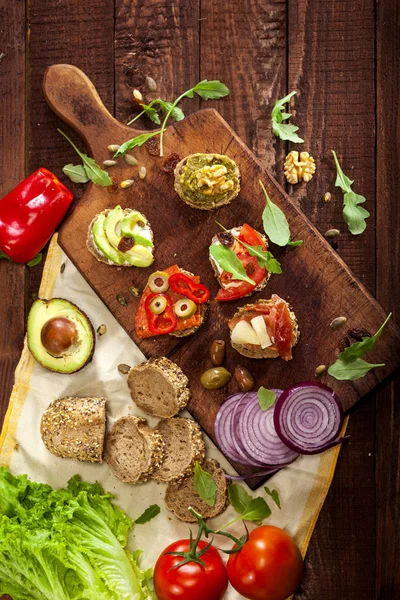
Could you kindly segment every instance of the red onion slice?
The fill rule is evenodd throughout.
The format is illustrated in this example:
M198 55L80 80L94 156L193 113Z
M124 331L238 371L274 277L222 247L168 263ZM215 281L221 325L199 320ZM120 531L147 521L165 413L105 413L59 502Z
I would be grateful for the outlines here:
M293 451L284 444L278 435L275 428L274 421L274 405L265 411L260 408L257 392L252 392L250 397L241 413L239 420L239 434L245 449L252 458L259 461L263 464L278 467L292 463L298 457L298 453ZM282 390L274 390L278 400L282 393Z
M345 438L338 438L343 422L343 408L340 400L330 388L318 382L303 382L288 388L283 392L275 405L274 416L274 423L276 431L283 443L295 452L302 454L317 454L342 442Z
M215 420L214 428L216 440L223 453L229 458L237 462L242 462L242 458L236 451L231 438L231 428L232 412L234 407L244 394L242 393L230 395L221 406ZM250 462L241 464L251 464Z
M231 421L231 438L235 451L241 458L240 463L255 466L264 467L266 466L259 458L249 453L245 443L245 440L240 436L239 423L242 413L246 407L252 396L251 393L245 393L239 401L234 405Z

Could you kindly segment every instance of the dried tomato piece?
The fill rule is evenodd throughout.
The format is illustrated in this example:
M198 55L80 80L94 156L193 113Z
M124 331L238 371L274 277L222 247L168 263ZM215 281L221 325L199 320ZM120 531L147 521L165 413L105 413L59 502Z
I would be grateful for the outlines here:
M148 153L152 156L159 156L160 150L160 146L158 138L152 137L145 144L146 149Z
M181 157L176 153L171 153L164 161L162 167L161 167L164 172L169 173L173 171L178 163L181 161Z

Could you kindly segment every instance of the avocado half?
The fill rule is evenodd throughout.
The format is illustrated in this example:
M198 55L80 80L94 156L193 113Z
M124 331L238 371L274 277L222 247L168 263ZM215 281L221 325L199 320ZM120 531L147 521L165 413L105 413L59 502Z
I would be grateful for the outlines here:
M45 368L60 373L69 374L78 371L88 364L92 359L95 347L95 336L92 324L84 312L73 303L65 299L59 298L54 298L49 300L39 299L34 302L28 315L27 332L27 341L29 350L35 359Z

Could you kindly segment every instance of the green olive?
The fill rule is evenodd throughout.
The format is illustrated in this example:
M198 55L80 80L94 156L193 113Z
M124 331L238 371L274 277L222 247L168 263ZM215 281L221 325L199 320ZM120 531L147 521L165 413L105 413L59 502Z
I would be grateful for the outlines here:
M167 299L163 296L160 295L155 297L150 301L149 307L152 313L158 315L164 312L166 308L167 304Z
M231 373L223 367L216 367L207 370L203 373L200 379L201 385L206 389L218 389L222 387L228 383L231 378Z
M175 303L174 307L174 311L176 315L180 318L186 318L190 317L196 313L197 309L197 305L191 299L187 298L182 298Z
M225 354L225 341L221 340L214 340L210 347L210 354L211 362L216 366L221 366L224 360Z
M166 292L169 288L169 282L168 284L169 276L167 272L161 271L156 271L150 275L148 281L148 285L153 293L162 293Z
M255 381L253 376L248 370L248 369L242 366L237 366L235 369L234 376L240 388L243 392L247 392L253 390L255 386Z

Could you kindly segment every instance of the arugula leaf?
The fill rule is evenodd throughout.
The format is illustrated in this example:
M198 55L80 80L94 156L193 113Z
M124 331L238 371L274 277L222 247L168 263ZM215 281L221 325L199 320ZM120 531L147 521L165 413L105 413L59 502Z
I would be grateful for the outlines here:
M303 240L299 240L293 241L290 240L287 244L287 246L294 247L298 247L302 245L303 244Z
M135 521L136 524L144 524L148 522L159 514L161 510L159 505L155 504L149 506Z
M348 227L349 231L354 235L360 235L366 228L366 220L371 214L364 208L360 206L366 199L362 196L353 192L351 186L354 182L345 175L342 170L334 150L332 150L335 162L337 173L335 184L335 186L340 188L343 193L343 218Z
M221 245L212 244L209 249L211 255L217 263L223 270L232 274L234 279L246 281L252 285L256 286L255 282L248 277L242 264L234 252L230 249Z
M170 116L177 121L183 120L185 117L185 115L182 109L177 106L175 107L174 108L172 103L167 101L163 101L159 98L156 102L159 104L161 109L166 113L170 110L171 110Z
M86 183L89 181L89 177L87 175L83 165L74 165L71 163L64 166L62 170L65 175L72 181L76 183Z
M340 353L336 361L328 369L329 374L338 380L349 380L353 381L363 377L373 368L384 366L386 364L372 364L362 360L362 356L374 349L375 345L383 330L393 313L390 313L376 333L372 337L367 336L362 338L362 341L353 344Z
M207 503L211 507L215 505L216 495L217 491L217 487L215 482L210 473L202 469L201 465L196 461L194 468L194 473L193 486L196 491L202 500Z
M193 95L189 95L189 92L193 93L194 92L198 95L204 100L215 99L219 99L228 95L230 92L226 85L218 80L203 80L185 94L189 97L193 97Z
M266 493L270 496L279 509L281 509L281 505L278 491L275 489L271 490L266 486L264 486L264 489Z
M275 403L276 399L276 392L274 392L262 386L261 386L258 391L258 399L260 407L263 411L265 411L269 408Z
M290 240L290 229L285 215L281 209L271 201L265 188L262 182L260 180L259 182L266 198L266 205L262 215L264 230L269 239L274 243L280 246L286 246Z
M260 497L253 498L245 491L243 487L237 484L230 484L228 487L228 497L231 504L235 511L240 514L240 519L253 521L256 522L261 521L270 516L271 511L267 503L264 498Z
M42 256L43 256L41 252L40 252L28 262L26 263L28 267L32 267L37 265L38 264L42 261Z
M240 513L240 514L244 513L252 499L252 498L241 485L231 483L228 487L228 498L230 503L236 512Z
M143 114L144 112L149 119L153 122L159 125L161 123L159 115L156 109L154 109L151 105L147 105L143 104L142 106L143 110ZM133 122L133 121L134 120L130 121Z
M271 511L267 503L264 498L260 497L256 497L251 500L247 507L245 511L241 516L242 519L256 522L261 521L267 518L271 515Z
M65 133L58 129L59 133L61 133L65 139L69 142L83 161L83 167L86 174L89 179L94 183L104 187L110 186L112 185L112 181L107 172L101 169L101 168L94 160L94 159L85 154L81 152Z
M114 155L114 159L125 154L135 147L141 146L151 138L160 133L160 130L157 131L141 134L129 140L120 146L116 153Z
M292 97L296 94L295 90L283 98L277 101L271 113L272 121L272 127L274 135L285 141L286 140L296 143L302 143L305 141L299 137L296 132L298 131L299 127L291 124L283 124L283 121L288 119L291 117L291 113L283 112L285 104L289 102Z

